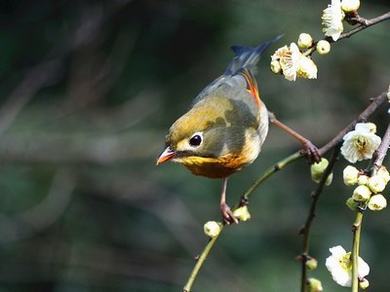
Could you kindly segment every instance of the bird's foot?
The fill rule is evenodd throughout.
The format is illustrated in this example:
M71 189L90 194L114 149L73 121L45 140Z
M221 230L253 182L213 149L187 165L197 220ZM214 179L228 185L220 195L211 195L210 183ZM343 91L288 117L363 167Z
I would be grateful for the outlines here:
M302 154L307 158L310 163L311 164L320 162L321 158L321 156L319 152L319 150L311 141L307 140L303 143L303 148L301 151Z
M233 223L234 223L238 224L238 220L233 214L233 213L228 205L224 202L220 204L220 208L224 223L229 225Z

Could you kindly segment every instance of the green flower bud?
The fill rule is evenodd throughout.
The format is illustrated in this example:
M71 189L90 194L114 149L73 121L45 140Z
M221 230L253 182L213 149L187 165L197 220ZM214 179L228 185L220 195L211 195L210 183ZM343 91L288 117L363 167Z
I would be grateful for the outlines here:
M311 270L315 270L317 268L318 264L317 260L315 258L311 258L307 260L305 264L308 269Z
M333 173L330 173L327 178L325 182L325 185L328 186L332 183L333 179Z
M208 222L204 224L204 233L208 236L212 238L218 236L221 231L221 224L216 222L217 221L208 221Z
M320 280L313 278L309 278L307 283L308 291L311 292L322 292L323 290L322 284Z
M281 66L279 62L280 61L274 60L272 61L271 62L270 67L272 72L276 74L280 73L281 71Z
M359 9L360 5L360 0L342 0L341 5L342 10L347 13L357 11Z
M343 180L345 185L350 186L355 185L358 181L359 174L359 170L353 166L349 165L343 170Z
M367 201L370 197L371 196L371 192L369 188L368 187L364 185L359 185L361 186L356 187L353 193L353 194L352 198L356 201L359 202L363 202Z
M373 211L379 211L387 207L387 202L386 198L383 195L379 194L376 195L373 195L370 199L368 203L368 208Z
M316 48L317 52L321 55L324 55L329 53L331 48L331 46L329 42L325 40L321 40L317 42Z
M321 178L329 163L327 159L326 158L322 158L320 162L316 163L313 163L311 166L311 174L312 180L318 183L321 179Z
M370 178L366 175L359 175L358 180L358 185L367 185L368 183L368 179Z
M313 40L310 34L305 33L301 33L299 36L297 44L298 43L298 48L305 49L311 47L313 43Z
M369 281L365 278L363 278L363 279L359 281L359 287L363 290L367 289L369 286Z
M348 198L346 202L346 205L353 211L355 211L359 204L351 197L352 198Z
M368 179L368 186L371 190L372 192L377 193L381 192L385 189L386 185L385 178L384 180L381 176L375 175Z
M376 174L376 175L381 177L385 180L386 184L390 181L390 175L388 171L385 166L381 166L378 170Z
M242 206L233 211L233 215L239 220L244 222L250 219L251 217L247 206Z

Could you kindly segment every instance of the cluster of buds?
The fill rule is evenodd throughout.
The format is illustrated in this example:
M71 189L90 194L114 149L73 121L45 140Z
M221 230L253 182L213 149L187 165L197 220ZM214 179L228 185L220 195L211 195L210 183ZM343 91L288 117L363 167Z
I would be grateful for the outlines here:
M358 186L354 189L352 197L349 198L346 203L348 207L354 210L359 206L366 207L373 211L379 211L383 209L387 206L387 202L385 197L381 194L390 180L390 175L386 168L382 166L376 171L374 175L370 176L366 175L363 171L359 171L358 169L353 166L349 165L344 169L343 173L343 177L344 183L348 186L352 186L356 185Z
M222 229L222 223L214 221L209 221L204 224L204 231L205 235L211 238L213 238L217 237L220 233ZM250 219L251 218L251 214L249 212L248 207L245 205L239 207L233 211L233 215L240 221L244 222Z
M284 75L285 79L291 81L295 81L297 77L299 78L312 79L316 79L318 70L316 65L310 57L305 55L301 50L305 51L304 50L309 47L313 46L313 40L309 34L301 34L298 40L298 45L294 42L287 46L282 47L275 51L275 52L271 57L271 71L276 74L280 74Z
M329 42L325 40L322 40L315 42L310 34L306 33L301 33L298 38L297 43L293 42L288 46L286 45L278 49L271 57L271 71L277 74L282 74L288 81L294 81L298 78L311 79L316 79L318 70L316 65L309 55L315 50L321 55L329 53L331 47Z
M320 162L316 163L313 163L311 166L311 177L314 182L319 183L325 171L329 164L328 160L324 158L322 158ZM327 186L331 184L333 179L333 173L330 173L327 178L325 182L326 187Z

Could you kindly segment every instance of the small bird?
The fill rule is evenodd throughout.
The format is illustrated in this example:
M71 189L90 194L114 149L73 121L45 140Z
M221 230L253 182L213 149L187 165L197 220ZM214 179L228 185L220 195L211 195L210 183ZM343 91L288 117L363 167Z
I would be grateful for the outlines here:
M226 201L226 190L228 177L254 161L258 156L268 132L270 121L283 129L296 138L304 145L305 151L315 161L319 161L319 155L316 147L308 140L277 120L272 113L269 113L260 96L258 86L254 76L255 67L259 60L261 55L272 43L280 38L280 36L255 47L231 46L235 56L222 75L212 82L200 92L193 102L192 108L173 123L166 138L166 148L157 160L157 165L170 160L185 165L193 174L213 178L223 178L223 184L220 202L220 208L224 222L228 224L238 222Z

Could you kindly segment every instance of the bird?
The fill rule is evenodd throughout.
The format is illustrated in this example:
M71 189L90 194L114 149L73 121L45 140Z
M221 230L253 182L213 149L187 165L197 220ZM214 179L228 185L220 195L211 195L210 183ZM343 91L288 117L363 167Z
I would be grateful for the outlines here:
M278 36L273 39L262 43L255 47L241 46L236 45L231 47L234 57L221 75L204 88L195 98L190 109L175 121L170 128L165 140L165 149L157 159L156 164L159 165L168 161L172 161L183 165L195 175L222 180L222 189L220 199L220 210L225 224L239 223L226 201L227 182L230 175L253 163L260 153L268 132L270 122L281 128L300 141L311 160L319 161L318 149L308 140L276 119L275 115L268 110L260 96L259 88L255 76L257 64L261 56L269 46L282 36Z

